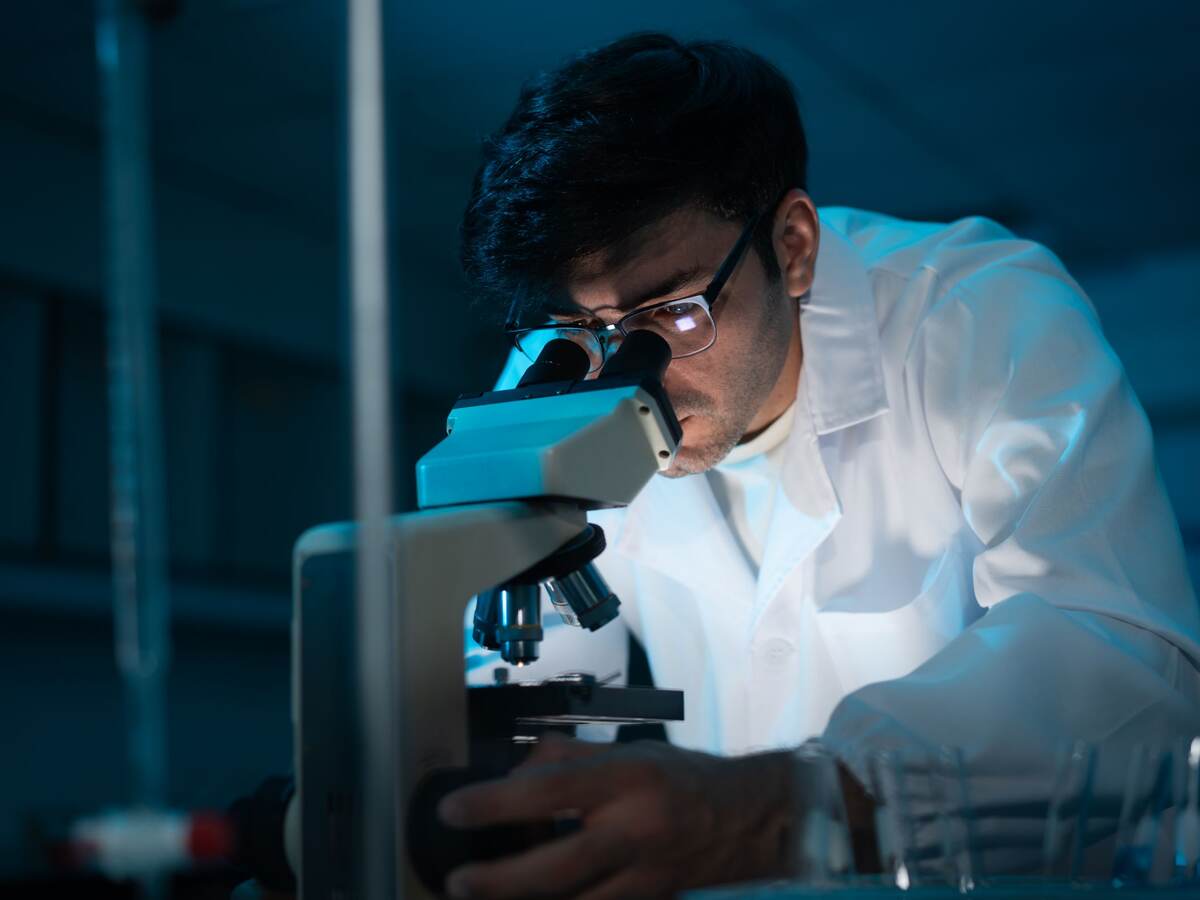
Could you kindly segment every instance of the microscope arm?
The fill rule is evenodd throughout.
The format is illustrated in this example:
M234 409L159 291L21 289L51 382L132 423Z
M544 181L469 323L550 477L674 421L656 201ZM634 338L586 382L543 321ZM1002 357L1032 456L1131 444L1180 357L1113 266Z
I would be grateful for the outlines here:
M468 765L468 707L463 672L462 624L469 598L526 570L578 535L587 525L585 513L575 506L544 501L508 501L437 508L391 518L388 542L392 552L393 640L396 651L389 674L396 704L401 753L395 773L399 809L398 840L403 841L405 812L414 787L434 769ZM353 597L355 527L349 523L313 528L298 540L294 556L295 573L293 674L296 777L298 786L321 785L320 791L297 790L302 840L298 878L312 896L328 896L344 867L329 848L343 846L354 821L348 810L355 790L353 737L354 733L353 617L346 614L347 598ZM322 876L310 879L302 872L312 861ZM410 896L422 896L422 889L413 881Z

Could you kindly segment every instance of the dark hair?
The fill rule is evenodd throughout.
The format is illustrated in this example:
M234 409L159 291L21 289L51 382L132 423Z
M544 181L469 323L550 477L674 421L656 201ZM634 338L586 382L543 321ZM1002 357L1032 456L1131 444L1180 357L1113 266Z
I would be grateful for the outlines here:
M527 82L508 121L484 142L483 158L462 223L461 262L474 291L502 315L515 297L521 310L541 307L564 282L572 263L591 253L620 247L638 230L689 204L731 221L746 222L760 209L768 212L754 242L771 278L779 275L770 239L773 209L788 189L806 186L807 145L795 98L785 77L770 63L751 51L719 41L680 42L663 33L635 34L574 57L559 69L540 74Z

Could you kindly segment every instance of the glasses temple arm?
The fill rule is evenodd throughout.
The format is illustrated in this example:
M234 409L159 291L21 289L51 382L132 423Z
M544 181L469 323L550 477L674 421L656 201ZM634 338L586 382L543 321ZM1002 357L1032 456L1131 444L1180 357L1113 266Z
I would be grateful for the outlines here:
M742 232L738 240L724 261L703 295L711 306L716 300L739 263L762 217L761 210L751 218Z
M518 326L517 317L517 313L521 298L519 293L515 293L511 302L506 315L504 328L506 332L514 330Z

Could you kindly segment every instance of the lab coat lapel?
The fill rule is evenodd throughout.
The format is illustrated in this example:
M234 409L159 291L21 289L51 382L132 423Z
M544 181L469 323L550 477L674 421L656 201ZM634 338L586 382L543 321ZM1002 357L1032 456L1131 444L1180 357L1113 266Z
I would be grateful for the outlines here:
M792 430L788 437L765 545L763 559L757 582L753 618L755 623L799 564L827 538L841 518L842 507L824 462L808 398L806 379L801 378Z

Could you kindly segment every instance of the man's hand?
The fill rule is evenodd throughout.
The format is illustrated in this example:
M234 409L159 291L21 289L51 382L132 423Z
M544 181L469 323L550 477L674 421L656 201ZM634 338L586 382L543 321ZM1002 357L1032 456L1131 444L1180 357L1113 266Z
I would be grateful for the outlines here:
M552 737L542 741L529 758L506 778L465 787L445 797L438 810L446 824L462 828L546 820L566 814L580 818L581 830L498 861L465 865L451 873L446 883L452 897L509 898L574 895L584 900L602 900L668 896L689 887L786 875L788 826L792 809L790 754L773 753L737 758L722 758L651 742L622 745L599 745Z

